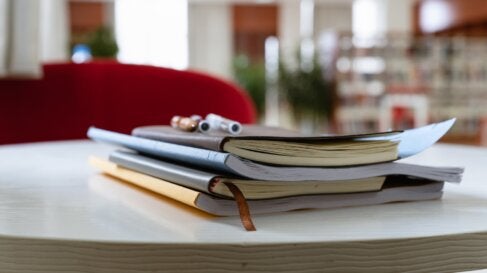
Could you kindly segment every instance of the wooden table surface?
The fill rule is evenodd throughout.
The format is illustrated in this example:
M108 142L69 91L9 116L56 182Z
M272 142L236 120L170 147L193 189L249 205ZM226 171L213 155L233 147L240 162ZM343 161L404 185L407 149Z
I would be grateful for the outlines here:
M114 147L86 141L64 141L17 145L0 146L0 272L196 272L228 272L237 270L253 272L275 271L280 272L450 272L487 268L487 149L466 146L436 145L425 152L405 161L423 164L467 167L461 185L447 185L442 200L323 210L305 210L253 217L258 232L244 232L238 217L213 217L168 199L100 174L86 163L89 155L107 156Z

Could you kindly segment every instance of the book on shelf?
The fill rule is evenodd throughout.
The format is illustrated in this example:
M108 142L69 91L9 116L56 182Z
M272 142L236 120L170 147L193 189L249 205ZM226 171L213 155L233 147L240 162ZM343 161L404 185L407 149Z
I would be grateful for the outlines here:
M187 132L167 126L148 126L135 128L132 133L135 137L144 138L220 152L229 153L236 156L257 162L269 164L295 166L344 166L368 164L391 161L413 155L429 147L445 134L454 123L454 118L443 122L411 130L353 135L327 136L323 135L309 136L302 136L295 132L273 127L255 126L245 126L240 135L229 135L217 130L206 133L192 132Z
M433 168L425 166L389 162L369 165L357 166L353 168L333 167L312 167L268 165L245 159L230 153L225 153L137 137L108 131L92 127L88 132L88 136L94 140L119 145L155 157L184 165L240 176L251 179L260 180L293 181L318 180L348 180L364 178L365 173L368 177L379 176L385 176L390 174L417 175L425 178L448 181L459 181L459 168ZM432 140L421 135L414 137L406 137L405 142L409 145L414 145L410 148L401 141L398 146L402 148L401 153L406 154L416 152L418 148L422 149ZM433 126L433 132L439 135L438 130L434 130L435 126L439 127L442 136L445 125L441 123L424 127L420 131ZM402 133L414 134L417 130L407 130Z
M442 190L444 182L413 178L405 176L398 176L393 183L387 184L379 191L352 193L322 194L292 196L279 198L248 200L248 206L253 214L259 214L272 213L303 209L333 208L370 205L404 201L414 201L438 199L442 196ZM92 156L89 161L93 166L114 177L152 191L214 215L225 216L233 216L240 215L238 204L234 200L223 198L176 184L141 172L137 172L120 166L112 162Z

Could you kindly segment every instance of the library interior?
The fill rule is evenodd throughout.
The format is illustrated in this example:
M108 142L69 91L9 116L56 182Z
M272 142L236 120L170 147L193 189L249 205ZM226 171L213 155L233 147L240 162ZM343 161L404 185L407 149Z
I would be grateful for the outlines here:
M429 272L461 272L487 269L487 0L0 0L0 272Z
M17 87L1 82L7 80L32 80L52 77L55 64L106 63L133 64L202 72L237 85L251 100L256 113L252 122L295 129L306 133L347 134L406 129L456 117L457 121L451 131L442 141L473 145L487 145L487 84L487 65L483 58L487 53L487 9L481 0L460 1L420 0L284 0L280 1L242 0L214 1L210 0L167 1L148 0L137 3L129 0L101 1L66 0L24 1L10 5L8 0L3 0L2 23L13 22L9 28L0 28L0 88L8 90ZM4 97L4 122L19 123L39 114L34 111L25 114L24 120L9 117L8 109L13 108L15 98ZM16 136L4 137L2 143L63 139L60 135L42 138ZM154 118L149 121L167 124L170 118L162 112L160 121ZM65 137L76 138L82 137L79 132ZM57 89L65 89L63 85L52 85Z

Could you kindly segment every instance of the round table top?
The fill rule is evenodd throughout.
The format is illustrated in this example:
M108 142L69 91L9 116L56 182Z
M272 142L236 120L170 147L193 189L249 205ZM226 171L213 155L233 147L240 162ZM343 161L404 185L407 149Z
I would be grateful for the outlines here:
M371 240L421 237L487 231L487 148L447 145L436 145L419 155L405 160L412 163L445 166L465 166L466 170L461 184L446 184L443 200L403 203L335 209L308 210L253 216L258 232L244 232L238 217L213 217L181 204L101 174L86 162L90 154L106 157L115 147L87 141L64 141L29 144L0 146L0 235L99 241L125 242L230 243L266 243Z
M182 244L201 245L222 245L257 246L268 245L329 244L391 240L399 242L404 239L452 236L458 238L463 234L487 234L487 148L438 144L419 155L403 160L411 163L441 166L461 166L466 167L462 184L446 184L442 200L398 203L360 207L316 210L304 210L274 214L253 216L257 232L245 232L238 217L214 217L169 199L101 174L86 162L91 154L106 157L115 147L83 140L0 146L0 237L8 238L53 240L118 244L178 245Z

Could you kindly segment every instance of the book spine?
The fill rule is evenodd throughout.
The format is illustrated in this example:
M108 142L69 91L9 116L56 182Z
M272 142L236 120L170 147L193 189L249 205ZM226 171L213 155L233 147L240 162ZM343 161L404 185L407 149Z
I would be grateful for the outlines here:
M193 207L198 208L196 205L196 201L201 193L166 181L143 174L132 171L128 169L120 168L115 164L96 157L90 157L89 161L91 165L110 175L135 185L149 190L178 201Z
M210 193L209 188L213 176L200 171L194 170L166 162L157 162L157 160L147 158L127 152L117 151L111 153L108 160L122 167L146 174L174 183L197 190Z
M210 169L230 173L234 173L231 169L226 166L226 162L228 155L227 153L223 153L185 146L146 139L109 131L91 127L87 133L88 137L96 141L109 143L125 147L146 154L161 158Z

